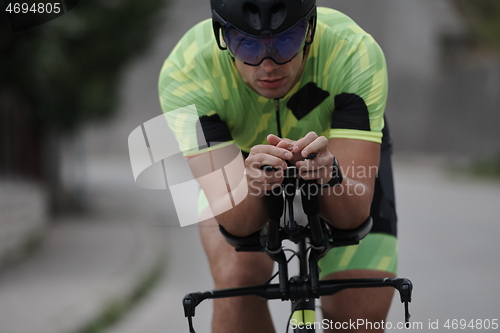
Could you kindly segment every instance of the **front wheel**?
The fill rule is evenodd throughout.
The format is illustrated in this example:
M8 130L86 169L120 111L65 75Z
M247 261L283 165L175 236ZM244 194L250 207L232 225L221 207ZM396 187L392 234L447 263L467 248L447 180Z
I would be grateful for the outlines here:
M316 322L315 303L315 297L307 300L304 299L296 301L292 303L292 314L290 317L289 328L291 328L294 333L315 333L318 323Z
M315 310L307 309L303 309L301 310L295 310L292 315L289 325L293 328L293 333L312 333L316 332L315 327L317 325L316 320Z

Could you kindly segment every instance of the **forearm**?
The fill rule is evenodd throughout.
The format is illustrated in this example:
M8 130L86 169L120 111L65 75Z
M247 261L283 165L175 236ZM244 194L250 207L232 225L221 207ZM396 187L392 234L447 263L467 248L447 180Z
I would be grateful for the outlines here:
M229 203L233 208L216 215L215 218L219 224L223 226L229 233L235 236L242 237L249 235L256 231L261 230L267 221L267 216L265 202L265 198L250 194L246 188L246 182L242 181L237 188L232 191L227 195L220 198L213 203L212 209L215 211L222 211L221 207L226 207Z
M355 180L345 176L342 185L328 188L324 188L319 198L320 202L320 215L333 226L342 229L350 229L355 228L360 225L369 217L370 213L371 202L373 197L373 186L369 186L359 180Z
M281 184L284 173L276 171L263 171L262 166L267 165L277 168L286 168L285 159L293 157L288 150L270 145L257 145L251 148L249 155L245 160L237 158L234 150L235 146L231 146L198 156L190 160L191 169L199 172L193 172L198 180L206 195L215 218L229 233L240 237L249 235L263 228L267 221L267 215L265 201L265 192ZM223 167L223 173L214 172ZM208 171L207 166L212 166Z

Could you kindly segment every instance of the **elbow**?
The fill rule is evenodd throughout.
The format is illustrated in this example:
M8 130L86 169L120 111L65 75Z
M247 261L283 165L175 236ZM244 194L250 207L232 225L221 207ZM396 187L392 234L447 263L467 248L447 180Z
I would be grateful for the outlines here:
M321 217L325 219L332 226L339 229L353 229L358 227L364 223L371 216L371 198L364 197L354 201L349 200L342 203L337 202L333 205L329 205L321 209Z

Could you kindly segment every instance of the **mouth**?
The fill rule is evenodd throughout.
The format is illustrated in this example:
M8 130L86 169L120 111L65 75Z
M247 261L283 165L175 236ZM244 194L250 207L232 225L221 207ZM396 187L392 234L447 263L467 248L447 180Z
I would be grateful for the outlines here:
M261 79L257 81L265 88L270 89L277 88L281 86L285 78L283 77L281 78L275 78Z

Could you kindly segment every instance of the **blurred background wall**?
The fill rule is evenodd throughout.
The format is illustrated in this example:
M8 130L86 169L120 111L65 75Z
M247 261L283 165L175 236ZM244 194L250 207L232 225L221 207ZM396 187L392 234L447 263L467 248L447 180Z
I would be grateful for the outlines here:
M485 43L485 36L474 35L481 28L476 15L478 10L490 11L482 18L498 16L498 5L491 1L474 1L470 8L464 1L432 0L340 1L322 1L326 5L330 4L351 16L380 43L386 55L390 79L390 90L387 110L393 134L396 152L427 154L440 154L473 157L500 153L500 136L496 128L500 122L499 104L500 80L500 64L497 56L490 49L497 46L489 41ZM496 34L492 24L490 34Z
M138 2L134 0L110 1L90 0L79 4L77 8L48 22L49 14L34 14L27 10L23 13L12 4L10 12L6 9L0 13L0 262L8 262L31 251L44 234L49 221L54 221L65 215L89 213L88 198L89 194L86 162L93 145L87 146L83 133L88 124L110 121L120 113L120 101L127 92L123 90L122 80L131 62L147 50L165 20L166 0L149 0ZM120 139L126 143L126 136Z

